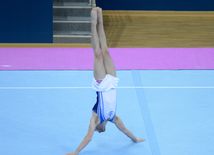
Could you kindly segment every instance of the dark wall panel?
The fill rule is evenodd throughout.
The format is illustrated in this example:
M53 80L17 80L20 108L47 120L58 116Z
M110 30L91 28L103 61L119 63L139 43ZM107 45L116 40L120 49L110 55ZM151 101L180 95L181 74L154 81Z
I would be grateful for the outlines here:
M9 0L11 1L4 0L0 0L0 16L1 14L0 23L0 43L52 43L53 37L53 8L53 0Z
M105 10L147 10L156 11L154 10L161 11L214 11L214 0L96 0L97 6L102 7L104 11Z

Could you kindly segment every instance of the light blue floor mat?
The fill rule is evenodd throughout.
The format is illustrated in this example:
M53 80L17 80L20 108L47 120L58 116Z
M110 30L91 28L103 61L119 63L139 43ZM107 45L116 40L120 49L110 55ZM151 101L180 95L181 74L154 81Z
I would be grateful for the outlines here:
M146 139L146 142L135 144L115 127L110 121L107 125L105 133L95 133L92 140L87 147L79 153L83 155L91 154L96 155L100 154L105 155L109 154L116 155L156 155L157 153L163 155L188 155L192 154L199 155L210 155L214 154L214 134L213 130L214 126L214 119L213 115L214 107L214 70L207 70L157 71L132 70L128 71L117 71L117 75L120 79L117 91L117 115L120 116L127 128L137 137ZM92 71L0 71L0 153L9 155L16 154L30 154L61 155L75 150L87 133L92 108L96 100L96 96L95 92L91 87L93 75ZM146 105L148 109L144 108Z

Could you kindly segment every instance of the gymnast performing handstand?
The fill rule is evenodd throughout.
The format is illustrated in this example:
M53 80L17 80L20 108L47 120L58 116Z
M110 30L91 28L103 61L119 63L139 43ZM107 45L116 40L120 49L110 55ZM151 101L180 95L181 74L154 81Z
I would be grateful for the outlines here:
M96 90L97 96L97 101L92 110L92 115L90 121L89 129L87 134L76 150L77 151L70 153L65 154L68 155L76 155L91 141L94 131L103 132L105 131L105 127L108 121L109 121L115 124L117 128L121 131L127 136L132 139L133 142L140 142L146 140L142 138L136 138L124 125L122 121L116 114L116 92L117 84L119 80L116 76L116 71L114 63L111 57L110 57L103 25L102 9L98 7L94 7L91 12L91 32L92 30L91 42L94 53L94 69L93 67L94 79L92 85L93 89Z

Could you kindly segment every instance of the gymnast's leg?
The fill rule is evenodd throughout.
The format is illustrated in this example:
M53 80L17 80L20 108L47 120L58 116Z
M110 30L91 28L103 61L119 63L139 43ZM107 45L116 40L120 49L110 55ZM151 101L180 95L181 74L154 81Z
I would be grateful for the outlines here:
M94 70L93 68L94 77L96 80L103 79L106 75L106 71L104 66L103 57L100 46L99 43L100 45L99 37L97 31L97 10L98 9L94 8L93 9L91 12L91 30L92 34L91 38L91 42L94 53Z
M97 9L98 17L98 21L97 30L99 38L99 42L103 57L103 61L105 69L106 74L109 74L115 77L116 77L116 71L114 63L109 53L109 51L107 45L106 37L104 29L103 22L102 9L100 8L94 8Z
M99 38L99 42L103 57L103 61L106 73L107 74L109 74L115 77L116 77L116 71L114 63L111 57L110 56L109 51L107 45L106 37L105 35L103 23L102 10L101 8L94 8L97 10L98 16L98 21L97 30ZM145 139L141 138L136 138L125 126L120 118L116 115L113 121L111 122L114 123L117 127L117 128L121 131L127 136L133 140L134 142L138 142L145 141Z

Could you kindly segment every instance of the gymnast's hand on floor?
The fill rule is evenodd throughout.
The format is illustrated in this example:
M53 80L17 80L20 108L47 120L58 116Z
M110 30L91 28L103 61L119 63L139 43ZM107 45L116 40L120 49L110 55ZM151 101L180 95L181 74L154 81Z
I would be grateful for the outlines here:
M79 154L75 152L71 152L71 153L64 154L67 155L75 155Z
M141 138L137 138L137 141L133 141L136 143L144 141L147 141L145 139Z

